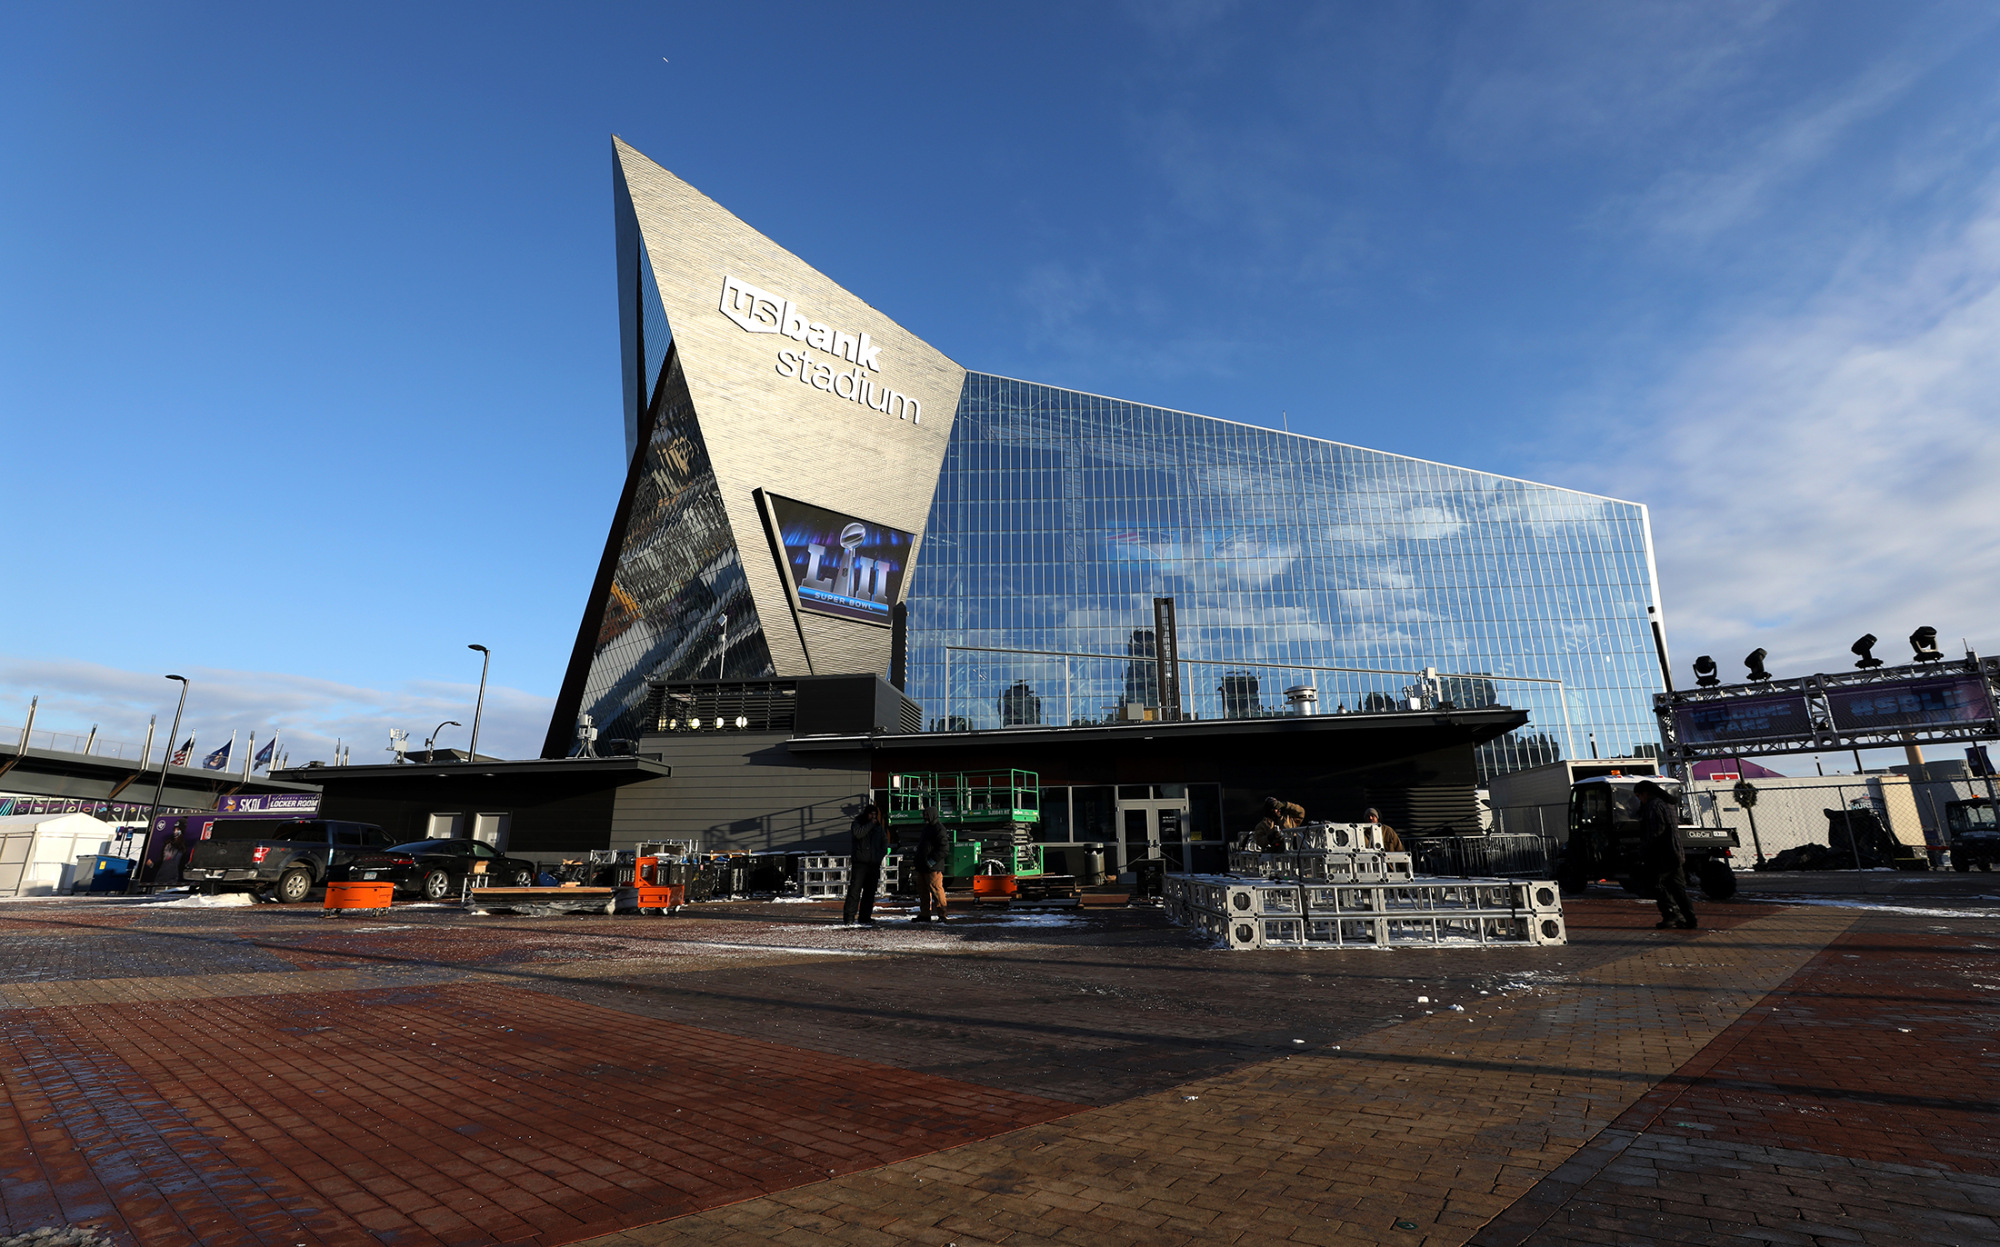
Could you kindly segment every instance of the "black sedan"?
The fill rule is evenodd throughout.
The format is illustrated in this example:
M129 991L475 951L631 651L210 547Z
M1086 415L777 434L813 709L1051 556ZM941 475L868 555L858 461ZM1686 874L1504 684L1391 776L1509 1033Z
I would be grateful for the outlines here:
M494 886L532 886L538 869L534 862L503 856L482 840L441 838L421 840L392 847L390 852L410 855L416 860L408 884L428 901L440 901L461 892L468 875L482 874L489 878Z

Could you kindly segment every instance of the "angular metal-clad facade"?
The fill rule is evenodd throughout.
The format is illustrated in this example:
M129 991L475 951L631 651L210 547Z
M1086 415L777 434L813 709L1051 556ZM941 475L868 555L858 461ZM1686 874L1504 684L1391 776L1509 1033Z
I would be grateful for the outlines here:
M961 367L621 141L614 140L614 209L617 228L628 479L543 750L546 757L570 752L578 713L590 713L602 735L635 738L645 730L642 702L648 680L885 670L891 649L887 619L866 621L823 610L802 610L769 534L776 521L760 494L866 521L908 543L898 558L914 564L964 376ZM659 522L672 510L687 549L667 558Z

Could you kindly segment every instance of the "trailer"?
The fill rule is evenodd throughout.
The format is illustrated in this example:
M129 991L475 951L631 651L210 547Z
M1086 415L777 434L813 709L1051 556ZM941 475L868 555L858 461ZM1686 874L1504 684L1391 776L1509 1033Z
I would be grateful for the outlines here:
M554 886L514 887L477 886L479 876L468 876L462 903L469 913L508 912L538 916L568 913L636 913L643 916L671 915L687 903L689 875L697 868L684 859L692 853L684 842L639 843L629 863L615 859L625 856L616 851L608 865L616 882L610 886L591 886L573 883Z

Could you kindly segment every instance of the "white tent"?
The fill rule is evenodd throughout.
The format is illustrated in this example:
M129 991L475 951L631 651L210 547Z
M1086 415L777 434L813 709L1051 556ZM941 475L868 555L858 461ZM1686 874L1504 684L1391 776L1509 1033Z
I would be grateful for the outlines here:
M67 894L75 878L76 858L81 855L109 853L119 828L85 813L0 816L0 897Z

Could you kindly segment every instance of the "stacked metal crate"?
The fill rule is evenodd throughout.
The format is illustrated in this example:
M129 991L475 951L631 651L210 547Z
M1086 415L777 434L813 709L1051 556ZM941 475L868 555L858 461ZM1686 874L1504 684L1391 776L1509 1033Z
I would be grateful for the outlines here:
M1385 883L1408 882L1414 878L1412 856L1407 853L1364 850L1347 852L1303 851L1269 853L1235 850L1229 854L1230 873L1247 877L1286 880L1309 880L1336 883Z
M802 895L811 898L845 898L851 874L851 857L843 855L802 855L797 872ZM884 859L877 897L890 895L894 890L898 867L895 854L891 854Z
M1283 881L1227 875L1168 875L1166 882L1166 910L1171 920L1208 932L1232 948L1420 947L1566 944L1559 889L1553 882L1500 880L1415 880L1392 883L1341 883L1300 880Z
M845 856L823 855L803 855L799 862L797 878L804 896L822 898L845 896L848 880L850 859Z

